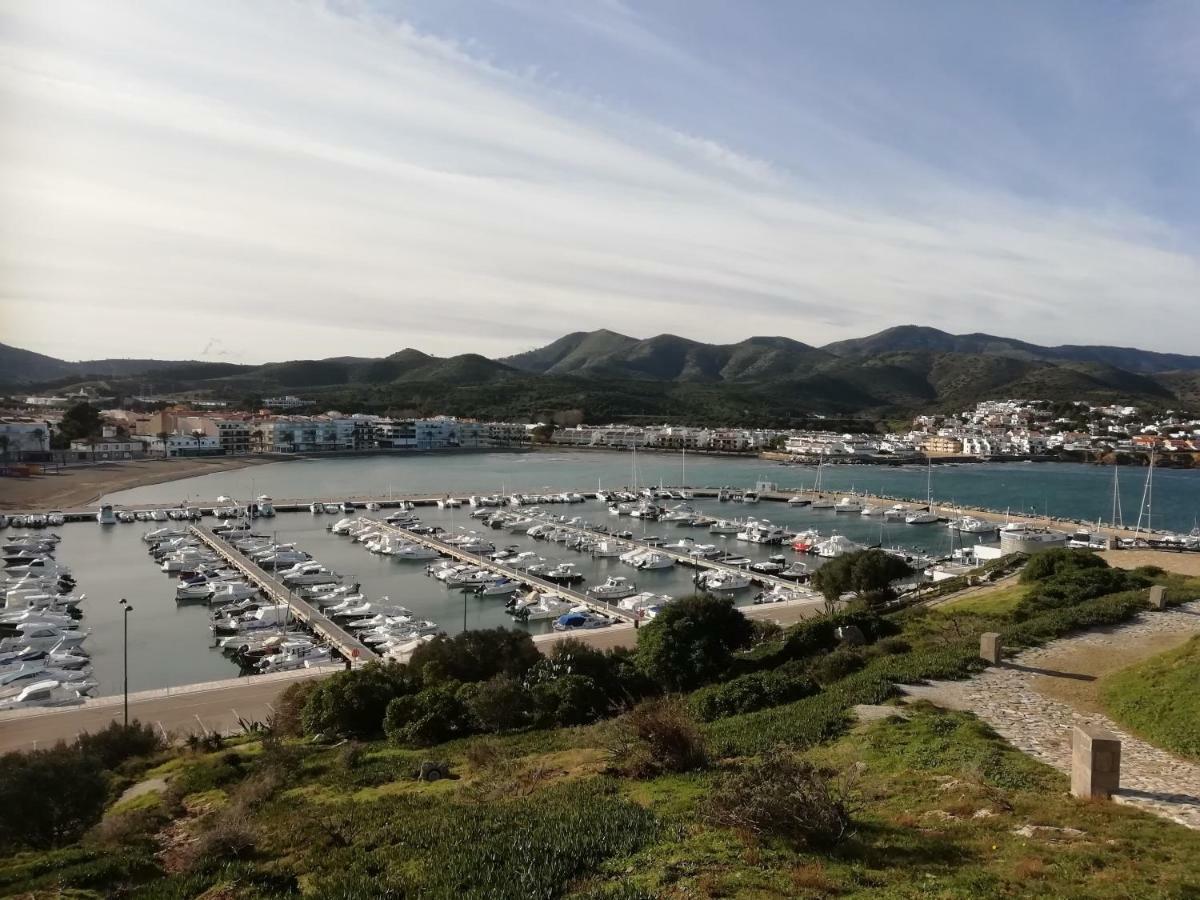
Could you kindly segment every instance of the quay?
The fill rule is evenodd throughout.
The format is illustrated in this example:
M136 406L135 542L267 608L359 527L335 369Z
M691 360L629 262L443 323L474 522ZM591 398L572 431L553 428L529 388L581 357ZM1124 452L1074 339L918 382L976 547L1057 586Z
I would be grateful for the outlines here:
M189 528L201 541L249 579L268 597L278 603L286 604L296 618L325 640L348 660L362 663L379 657L374 651L324 615L313 605L295 595L287 586L245 558L234 548L207 527L194 525Z
M365 519L381 530L401 537L405 540L422 545L463 562L489 570L525 585L547 595L556 596L577 605L584 605L593 610L632 623L635 617L630 613L604 601L591 598L585 594L545 580L522 570L518 570L488 559L483 555L469 553L454 545L427 535L420 535L391 524L372 519Z

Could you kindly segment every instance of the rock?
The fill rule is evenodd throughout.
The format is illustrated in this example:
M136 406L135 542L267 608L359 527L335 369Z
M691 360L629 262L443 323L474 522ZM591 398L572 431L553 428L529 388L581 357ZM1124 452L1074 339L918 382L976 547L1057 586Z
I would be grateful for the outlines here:
M854 625L838 626L835 632L836 637L843 643L853 646L863 646L866 642L865 636L860 628Z
M420 766L416 777L418 781L427 782L434 782L444 778L450 777L450 772L449 765L444 762L427 761L422 762Z
M1013 830L1013 834L1029 838L1039 837L1053 840L1057 838L1072 838L1081 836L1086 833L1076 828L1035 825L1029 824Z

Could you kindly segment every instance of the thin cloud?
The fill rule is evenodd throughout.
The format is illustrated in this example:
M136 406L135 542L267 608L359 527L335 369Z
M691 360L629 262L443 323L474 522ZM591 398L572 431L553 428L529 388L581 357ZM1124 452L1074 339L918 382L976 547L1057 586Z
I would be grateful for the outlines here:
M425 28L384 8L275 0L253 3L131 2L18 4L0 12L0 100L9 126L0 142L0 308L7 342L69 357L195 355L196 334L208 335L223 358L243 360L386 354L408 345L443 354L472 351L499 356L529 347L532 339L598 326L643 336L665 331L722 342L767 332L818 344L909 321L1051 342L1106 342L1185 351L1199 324L1200 266L1191 221L1168 218L1136 179L1122 177L1113 198L1095 193L1109 159L1088 153L1076 177L1043 132L981 106L979 85L904 85L854 73L855 59L830 74L802 68L763 45L764 60L800 79L781 88L667 24L616 2L574 15L521 2L502 8L521 23L459 32L453 3L412 10ZM586 46L593 55L581 62L535 58L518 40L539 22L568 51ZM1076 95L1089 55L1081 51L1057 67ZM652 77L663 91L642 98L634 76ZM592 68L609 77L606 94L584 80ZM695 92L708 92L705 109L687 107ZM949 149L932 139L957 126ZM845 95L828 89L841 73Z

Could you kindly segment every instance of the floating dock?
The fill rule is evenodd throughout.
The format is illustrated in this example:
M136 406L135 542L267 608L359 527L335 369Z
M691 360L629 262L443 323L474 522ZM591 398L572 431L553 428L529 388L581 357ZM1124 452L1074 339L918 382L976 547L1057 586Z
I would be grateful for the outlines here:
M247 559L220 536L207 527L194 525L189 527L192 533L227 562L241 572L268 597L278 603L288 605L294 616L318 635L326 640L347 659L353 662L364 662L379 658L377 653L319 611L317 607L300 598L283 583Z

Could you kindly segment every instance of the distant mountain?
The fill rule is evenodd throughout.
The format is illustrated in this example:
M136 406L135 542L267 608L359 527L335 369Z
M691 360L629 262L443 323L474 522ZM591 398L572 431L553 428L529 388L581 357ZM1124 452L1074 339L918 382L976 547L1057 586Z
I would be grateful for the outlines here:
M1133 372L1152 374L1174 371L1200 371L1200 356L1161 353L1121 347L1076 345L1043 346L982 333L955 335L930 327L907 325L887 329L870 336L828 344L822 350L843 357L867 357L885 353L924 350L940 352L979 354L1049 362L1069 361L1110 365Z
M709 344L670 334L641 339L606 330L571 333L543 347L495 361L472 353L442 359L408 347L384 358L352 357L286 361L250 366L217 363L128 360L68 362L0 344L0 382L13 390L42 386L52 390L95 381L116 394L186 392L228 400L285 392L303 395L328 408L445 412L465 415L537 418L563 410L589 421L627 419L760 423L794 422L813 416L897 416L917 411L962 409L982 399L1012 397L1133 403L1188 408L1200 404L1200 357L1100 346L1045 347L983 333L956 335L929 327L904 326L818 348L786 337L753 337L733 344Z

